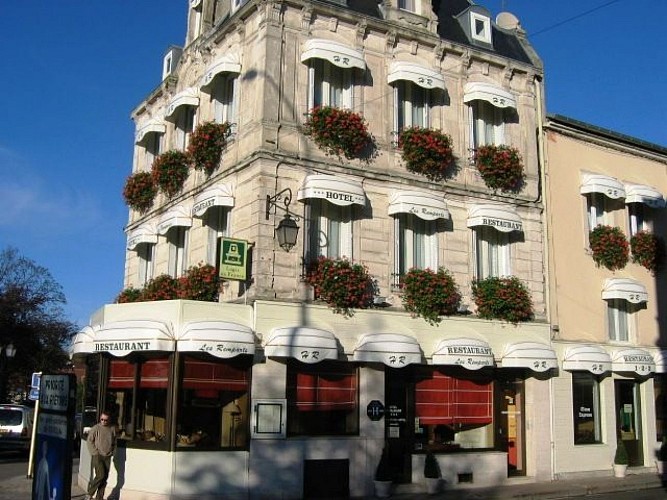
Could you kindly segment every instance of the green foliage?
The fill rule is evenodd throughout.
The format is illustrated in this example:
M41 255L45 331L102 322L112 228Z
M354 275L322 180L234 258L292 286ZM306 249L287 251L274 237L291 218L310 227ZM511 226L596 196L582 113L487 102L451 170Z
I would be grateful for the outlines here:
M327 154L350 159L361 158L372 156L375 151L375 145L373 137L369 132L364 118L360 115L351 111L328 106L319 106L314 108L308 113L304 128L305 135L310 136L317 145L321 149Z
M388 450L386 446L383 449L381 457L376 469L374 479L377 481L393 481L391 471Z
M402 157L407 169L411 172L423 175L431 180L438 181L445 179L451 171L454 160L451 137L439 130L419 127L404 128L399 134L398 145L402 152Z
M512 276L508 277L492 277L472 282L473 298L476 304L479 317L487 319L498 319L514 323L530 320L533 316L533 308L531 296L527 287L517 277Z
M589 241L593 259L599 267L601 266L613 271L623 269L629 261L629 246L624 234L620 228L606 225L599 225L592 230L589 234Z
M171 198L181 191L188 176L190 159L186 153L175 150L170 150L158 156L155 160L152 166L152 176L155 184L159 190Z
M505 145L485 145L477 148L475 156L475 160L477 168L485 183L491 189L506 192L515 192L520 190L523 184L525 176L521 155L517 149L513 147Z
M623 465L629 465L629 460L628 453L625 445L622 439L619 438L617 442L617 446L614 458L614 464Z
M413 269L408 271L401 281L402 299L405 309L415 315L423 317L428 323L434 325L440 323L442 315L451 315L456 313L461 301L461 295L455 281L450 272L441 267L437 272L426 269Z
M441 471L436 457L431 451L427 451L425 458L424 473L424 477L429 478L437 479L441 477Z
M352 315L354 308L368 308L372 304L374 288L372 280L366 267L361 264L354 264L346 259L334 259L321 257L310 265L305 280L314 287L315 297L324 301L333 308L334 312L348 316Z

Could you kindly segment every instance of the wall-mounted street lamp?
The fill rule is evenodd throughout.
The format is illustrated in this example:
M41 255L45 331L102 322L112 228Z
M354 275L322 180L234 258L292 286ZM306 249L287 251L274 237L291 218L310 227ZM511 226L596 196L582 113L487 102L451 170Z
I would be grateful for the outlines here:
M278 240L279 246L288 252L296 245L299 228L296 222L300 217L291 215L288 208L292 198L292 192L290 188L286 188L273 196L267 195L266 200L266 213L265 211L266 220L269 220L270 212L271 207L285 211L284 217L275 229L274 235ZM284 208L277 203L282 202L285 206Z
M8 359L12 359L14 358L16 353L16 349L14 345L10 342L9 344L4 347L5 354Z

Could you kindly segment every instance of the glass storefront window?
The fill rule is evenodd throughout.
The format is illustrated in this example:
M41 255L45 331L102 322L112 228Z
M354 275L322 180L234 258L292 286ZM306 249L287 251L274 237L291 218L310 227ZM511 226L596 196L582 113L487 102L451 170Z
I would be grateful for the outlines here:
M416 371L415 388L415 448L420 450L425 449L436 451L454 451L462 449L490 449L494 447L493 380L481 374L466 374L460 377L450 375L443 369L421 368Z
M220 360L203 354L199 355L192 354L183 357L181 370L177 424L176 446L180 449L196 448L201 449L242 449L248 446L250 367L250 362L244 359Z
M574 444L592 444L601 443L599 382L596 376L587 372L572 372L572 379L573 406L574 428Z
M352 364L323 362L312 366L292 361L288 366L287 375L288 423L288 435L357 435L359 426L358 405L358 369Z

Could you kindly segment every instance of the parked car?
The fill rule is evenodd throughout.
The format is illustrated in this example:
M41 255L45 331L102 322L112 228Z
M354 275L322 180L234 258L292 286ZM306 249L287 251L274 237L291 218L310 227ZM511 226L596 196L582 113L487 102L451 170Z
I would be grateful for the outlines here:
M32 429L34 417L34 412L33 408L23 405L5 404L0 404L0 449L28 452L30 448Z

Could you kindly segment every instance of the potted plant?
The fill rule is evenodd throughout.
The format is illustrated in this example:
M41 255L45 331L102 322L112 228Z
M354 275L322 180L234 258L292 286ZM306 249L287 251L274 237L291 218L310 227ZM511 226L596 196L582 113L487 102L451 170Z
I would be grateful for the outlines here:
M430 325L437 325L441 320L441 316L455 314L461 302L461 295L454 279L450 272L441 267L437 272L426 269L419 269L413 268L408 271L401 281L402 301L406 310L417 316L422 316Z
M598 225L589 234L589 241L593 259L598 266L602 266L612 271L623 269L627 264L629 257L629 246L624 234L620 228L606 225Z
M174 150L170 150L158 156L155 160L152 167L152 174L154 182L162 192L171 198L181 191L189 173L189 158L187 154L181 151Z
M123 190L123 195L127 205L132 208L142 213L144 213L152 207L156 193L156 188L151 173L147 172L138 172L128 177Z
M480 317L486 319L499 319L514 323L531 320L533 313L533 306L530 292L524 283L515 276L508 277L492 277L472 282L473 299L477 307L477 312Z
M424 476L426 480L427 490L428 494L432 495L437 493L439 489L441 477L441 471L435 455L431 451L427 451L424 464Z
M371 306L373 298L373 283L366 267L361 264L352 263L346 259L334 259L321 257L309 266L306 280L314 289L315 299L321 299L333 308L334 313L338 313L351 317L354 308L367 308Z
M661 266L665 253L665 244L663 239L653 233L646 231L640 231L630 238L630 244L632 255L632 261L641 265L650 271L655 274Z
M199 301L216 302L218 301L220 279L216 271L215 267L209 264L198 264L200 265L190 267L183 276L178 279L179 293L180 298Z
M618 438L617 446L614 458L613 468L615 477L620 478L625 477L626 471L629 463L629 459L626 447L622 439Z
M194 168L198 170L204 170L209 178L218 166L219 166L223 150L227 144L227 140L231 133L231 124L227 123L206 122L197 126L190 138L188 150Z
M351 111L328 106L317 106L308 113L304 128L305 135L310 136L320 149L328 155L343 156L348 159L360 158L372 155L374 148L374 139L368 130L366 122L362 116Z
M377 498L388 498L391 494L392 477L387 446L384 446L381 457L376 469L374 478L375 494Z
M398 147L402 152L402 157L408 171L423 175L429 179L435 181L443 180L447 177L454 162L454 158L451 137L439 130L419 127L410 127L402 130L398 137Z
M516 148L505 145L485 145L477 148L475 155L475 163L480 174L486 185L493 190L499 190L503 192L515 192L520 190L523 184L525 174L521 156L519 152Z
M657 472L661 475L665 474L667 471L666 463L667 465L667 434L663 435L663 436L660 448L656 451L657 461L656 463L657 467Z

